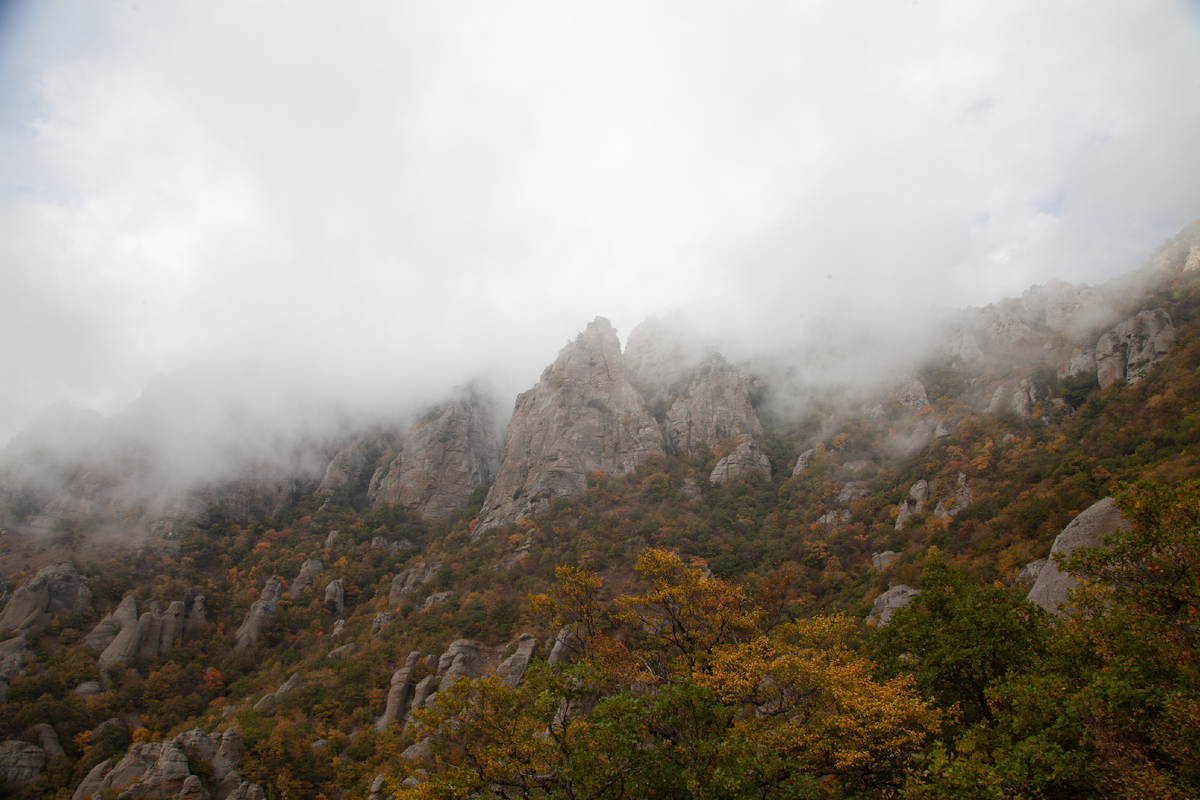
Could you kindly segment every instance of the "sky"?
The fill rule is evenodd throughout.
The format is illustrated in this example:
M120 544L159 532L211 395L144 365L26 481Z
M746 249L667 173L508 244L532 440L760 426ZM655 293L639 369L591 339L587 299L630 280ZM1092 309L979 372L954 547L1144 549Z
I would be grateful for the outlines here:
M187 370L261 396L296 393L367 406L433 398L453 385L486 375L503 397L531 387L561 346L598 314L611 319L622 339L647 315L680 311L719 340L801 350L830 319L852 328L940 306L984 305L1054 277L1095 284L1133 269L1200 212L1200 2L1107 0L690 2L391 2L10 0L0 3L0 445L56 400L116 414L158 376Z

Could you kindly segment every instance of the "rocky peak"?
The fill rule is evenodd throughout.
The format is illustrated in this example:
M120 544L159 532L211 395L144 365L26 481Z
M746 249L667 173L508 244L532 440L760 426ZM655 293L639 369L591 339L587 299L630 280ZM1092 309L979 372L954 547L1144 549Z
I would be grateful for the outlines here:
M692 373L685 392L675 400L667 414L665 427L668 442L673 450L692 453L702 443L714 448L722 439L747 435L758 438L762 436L761 424L752 406L749 393L739 374L718 354L713 352Z
M576 495L586 488L588 474L599 469L614 476L632 471L648 454L665 454L663 434L628 377L617 334L607 319L598 316L576 339L561 350L555 362L544 370L537 385L517 398L500 470L482 511L479 531L541 512L553 498Z
M682 319L675 314L664 318L650 316L631 331L624 352L624 358L631 381L643 390L647 403L665 401L669 405L674 398L673 389L680 388L688 381L692 371L705 355L697 341L698 337L688 330Z

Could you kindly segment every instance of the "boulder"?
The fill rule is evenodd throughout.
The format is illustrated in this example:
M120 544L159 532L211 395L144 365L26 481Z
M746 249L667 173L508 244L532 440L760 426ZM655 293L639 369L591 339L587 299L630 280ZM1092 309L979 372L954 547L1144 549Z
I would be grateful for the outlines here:
M302 564L299 574L292 582L288 590L289 594L295 599L299 594L310 586L314 577L322 571L323 567L321 560L309 559Z
M427 610L437 605L443 604L447 602L453 597L455 593L451 591L444 591L431 594L425 599L417 609L422 611Z
M344 610L344 580L339 578L330 582L326 588L324 598L324 604L327 610L333 615L341 614Z
M114 762L110 759L106 759L93 767L79 785L72 796L72 800L86 800L94 795L99 789L104 777L114 767Z
M800 454L793 470L793 476L798 476L807 470L816 451L814 448L809 448Z
M1132 530L1132 524L1115 505L1113 498L1109 497L1097 502L1081 513L1057 536L1050 552L1051 556L1039 572L1035 582L1027 597L1029 601L1052 613L1061 614L1067 610L1068 593L1079 583L1072 575L1060 571L1053 557L1061 553L1065 559L1076 547L1102 547L1104 537L1117 530L1128 532Z
M902 584L900 585L892 586L875 600L870 614L867 618L868 623L876 619L880 627L886 625L896 610L907 606L913 598L919 595L921 591Z
M185 780L179 794L176 796L176 800L209 800L210 795L206 790L203 785L200 778L194 775L189 775Z
M79 573L72 562L62 562L44 568L14 591L0 617L0 629L23 630L36 624L42 624L61 613L82 613L90 606L92 595L86 584L86 578Z
M501 663L495 673L508 688L515 688L520 682L527 668L537 644L536 637L528 633L524 633L518 638L516 651Z
M561 629L555 638L553 646L547 659L547 664L569 663L581 649L581 640L573 627L568 626Z
M24 633L0 642L0 678L5 679L19 675L29 654L26 648L26 641Z
M143 633L143 628L140 620L136 622L128 621L123 623L114 640L100 655L98 661L98 668L102 675L111 666L118 663L128 667L133 666L137 660Z
M487 667L495 661L497 654L495 650L479 642L465 639L453 641L439 660L437 674L439 678L438 692L450 687L453 682L461 678L477 678L483 675Z
M475 538L491 527L515 522L544 511L553 499L576 496L586 488L589 474L600 471L613 476L629 473L650 454L665 455L664 437L655 418L647 411L642 397L627 377L618 337L608 320L598 316L576 339L561 350L556 361L543 372L537 385L517 398L498 475L481 510Z
M900 558L900 554L890 550L872 554L871 559L872 566L877 570L881 571L887 567L891 563Z
M734 451L717 462L709 477L710 483L719 484L734 480L756 471L761 472L766 479L770 480L771 476L770 460L762 450L757 440L746 436Z
M134 800L141 798L157 800L161 798L176 798L183 789L187 778L191 775L186 754L179 749L172 741L161 745L158 757L146 770L137 782L129 784L119 797Z
M422 708L428 703L430 698L436 693L440 678L435 674L431 674L419 681L414 688L410 709Z
M178 641L182 641L185 620L183 600L176 600L171 602L162 616L158 651L165 654Z
M266 625L274 615L276 607L283 591L283 585L277 578L271 577L266 581L258 599L252 605L236 635L235 650L243 650L249 648L257 641Z
M111 771L106 774L100 784L98 791L112 790L119 793L143 777L151 766L158 760L162 747L162 743L133 743L126 754Z
M188 612L184 627L184 635L186 636L191 629L198 625L203 625L207 624L207 618L206 599L204 595L198 595L193 598L191 606Z
M392 677L384 713L374 722L374 729L378 732L384 732L391 722L404 719L407 714L411 691L413 687L413 675L420 657L420 652L414 651L409 654L403 667L397 670Z
M373 619L370 632L370 636L375 637L381 632L383 628L391 622L392 616L389 612L378 612Z
M389 605L395 605L400 603L405 595L414 591L435 576L442 566L440 562L426 562L405 570L393 578L389 594Z
M42 749L45 753L48 759L61 755L65 755L64 751L59 742L56 731L50 724L44 723L34 725L31 729L37 732Z
M140 637L140 643L137 656L142 659L152 658L158 653L162 626L162 612L161 605L156 601L151 601L149 611L143 613L139 619Z
M299 672L295 672L284 683L280 685L276 691L265 696L256 703L252 710L258 711L265 709L277 702L290 692L304 685L300 677Z
M0 779L10 787L19 787L40 776L48 760L47 754L40 747L20 741L0 741Z

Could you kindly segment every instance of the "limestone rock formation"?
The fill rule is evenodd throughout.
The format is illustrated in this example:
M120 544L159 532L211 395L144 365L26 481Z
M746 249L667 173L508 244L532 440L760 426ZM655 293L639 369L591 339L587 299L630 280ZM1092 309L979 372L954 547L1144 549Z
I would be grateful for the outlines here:
M665 428L668 445L677 452L695 453L701 443L713 448L723 439L737 437L762 437L762 426L752 406L749 391L738 373L717 353L708 356L693 372L684 392L675 400L666 416Z
M48 758L42 748L20 741L0 741L0 779L10 787L20 787L39 776L46 765Z
M331 614L336 616L344 611L344 579L339 578L332 581L327 585L324 597L324 604Z
M887 624L895 611L908 605L912 599L920 594L920 590L915 589L903 584L891 586L888 591L880 595L875 601L867 621L877 620L880 627Z
M143 613L139 619L140 637L140 643L137 657L144 659L152 658L157 654L161 636L162 622L162 612L161 605L156 601L151 601L149 610Z
M490 665L494 665L498 655L495 650L479 642L465 639L453 641L438 661L437 676L439 680L438 691L443 691L460 678L477 678L482 676Z
M143 629L140 621L132 618L136 613L136 602L131 594L123 600L121 606L124 607L122 624L115 637L98 658L98 668L102 675L111 666L118 663L128 667L136 663L142 641Z
M258 711L266 709L273 705L288 693L303 686L299 672L294 672L289 679L279 686L275 692L269 693L262 698L253 706L253 710Z
M181 599L171 602L162 616L158 648L159 653L165 653L178 641L182 641L185 617L184 612L184 603Z
M630 472L649 454L665 454L663 435L655 419L648 413L639 393L627 378L617 333L606 318L598 317L577 338L561 350L556 362L545 369L536 387L518 396L499 473L482 509L476 535L487 529L542 512L554 498L575 496L586 488L589 473L600 470L614 476Z
M282 584L277 578L271 577L266 581L258 599L253 603L242 624L236 633L235 650L244 650L253 645L258 639L266 625L274 615L275 610L283 590Z
M86 578L79 573L72 562L62 562L44 568L14 591L0 618L0 629L23 630L33 625L46 622L61 613L82 613L90 606L92 595L86 584Z
M872 566L877 570L881 571L887 568L891 563L900 558L900 554L890 550L871 554L871 560Z
M123 598L121 602L115 610L103 618L84 639L85 643L101 651L105 650L115 639L119 631L128 624L136 624L138 619L136 601L135 597L131 594Z
M85 791L119 793L119 797L134 800L138 798L179 798L185 790L193 797L209 796L228 800L242 784L236 770L241 757L242 737L236 729L227 729L224 734L206 734L197 728L180 734L170 741L133 744L123 759L109 770L93 769L75 793L76 800L83 800ZM200 776L191 775L188 759L188 753L210 765L207 786Z
M0 642L0 679L5 679L17 676L20 672L25 660L29 653L26 648L26 641L24 633Z
M204 595L197 595L192 598L191 606L188 610L184 625L184 634L185 638L194 626L207 624L207 618L206 599Z
M1169 350L1174 341L1175 331L1169 315L1161 309L1143 311L1101 336L1096 346L1095 355L1098 379L1102 388L1106 388L1122 378L1131 386L1141 380L1149 371Z
M405 595L416 590L422 585L435 576L442 566L440 562L426 562L403 571L393 578L389 594L389 605L395 605L400 603Z
M298 574L287 590L294 600L299 594L310 586L314 577L322 571L323 565L321 561L314 559L305 560Z
M1053 558L1056 553L1066 557L1077 547L1094 547L1102 545L1104 537L1116 530L1132 531L1132 525L1115 505L1110 496L1097 502L1081 513L1057 536L1050 552L1051 557L1040 571L1034 584L1027 597L1029 601L1052 613L1061 613L1068 600L1067 593L1077 585L1077 580L1072 576L1059 570Z
M89 771L72 796L72 800L84 800L91 797L97 792L104 777L114 767L114 762L109 758L96 765Z
M709 479L711 484L719 484L734 480L755 471L759 471L769 480L771 476L770 460L764 452L756 439L746 436L732 453L719 460L710 475Z
M646 401L651 404L663 403L668 409L689 380L693 370L705 356L705 350L699 336L678 315L669 315L665 318L649 317L633 328L629 335L623 355L629 380L643 391Z
M793 476L798 476L807 470L816 452L815 448L809 448L800 454L793 470Z
M384 713L374 722L374 729L378 732L384 732L391 722L402 720L407 716L411 691L413 687L413 676L421 654L415 650L409 654L403 667L397 670L392 677Z
M472 386L432 411L412 428L398 456L394 459L369 496L373 503L400 505L428 517L443 518L453 511L465 507L471 494L477 487L490 484L499 471L502 440L496 426L496 403L491 396Z
M53 726L47 723L41 723L36 725L32 726L32 730L37 732L41 747L48 759L64 754Z
M520 682L527 668L537 644L536 637L528 633L524 633L518 638L516 651L499 665L496 670L496 674L504 684L510 688L515 688Z
M342 485L357 483L366 464L366 454L363 446L360 442L355 441L340 450L329 463L321 482L316 490L315 494L329 494Z

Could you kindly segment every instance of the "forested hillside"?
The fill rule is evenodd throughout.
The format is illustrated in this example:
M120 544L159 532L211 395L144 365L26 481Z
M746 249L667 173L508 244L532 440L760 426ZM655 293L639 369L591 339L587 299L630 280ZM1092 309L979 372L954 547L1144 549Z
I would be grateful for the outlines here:
M2 556L22 569L10 578L0 649L7 687L0 715L2 790L12 797L455 797L1195 797L1200 790L1200 591L1196 577L1200 524L1200 273L1191 266L1195 225L1159 253L1145 291L1126 293L1114 316L1082 330L1037 326L974 357L944 347L909 374L925 398L892 387L867 404L828 395L791 418L772 406L769 379L745 382L717 356L691 378L665 377L626 354L631 389L578 397L579 416L567 421L555 400L602 372L615 383L616 363L603 325L592 325L518 402L504 461L484 447L454 495L430 491L409 503L383 483L421 460L381 434L340 453L343 479L292 493L273 513L238 514L215 502L166 546L107 550L88 545L97 520L60 517L41 539L16 531L39 511L8 505ZM1025 600L1061 530L1105 497L1113 497L1128 522L1107 548L1078 548L1057 566L1083 579L1068 608L1046 610ZM529 478L511 468L518 438L530 464L547 439L513 433L554 413L556 437L595 438L597 458L615 467ZM417 422L422 454L460 428L496 437L457 406ZM1103 346L1078 369L1079 342L1093 343L1126 325L1121 375L1107 375ZM1164 315L1174 339L1140 363L1130 349ZM697 433L710 407L737 423ZM48 554L71 563L38 578Z

